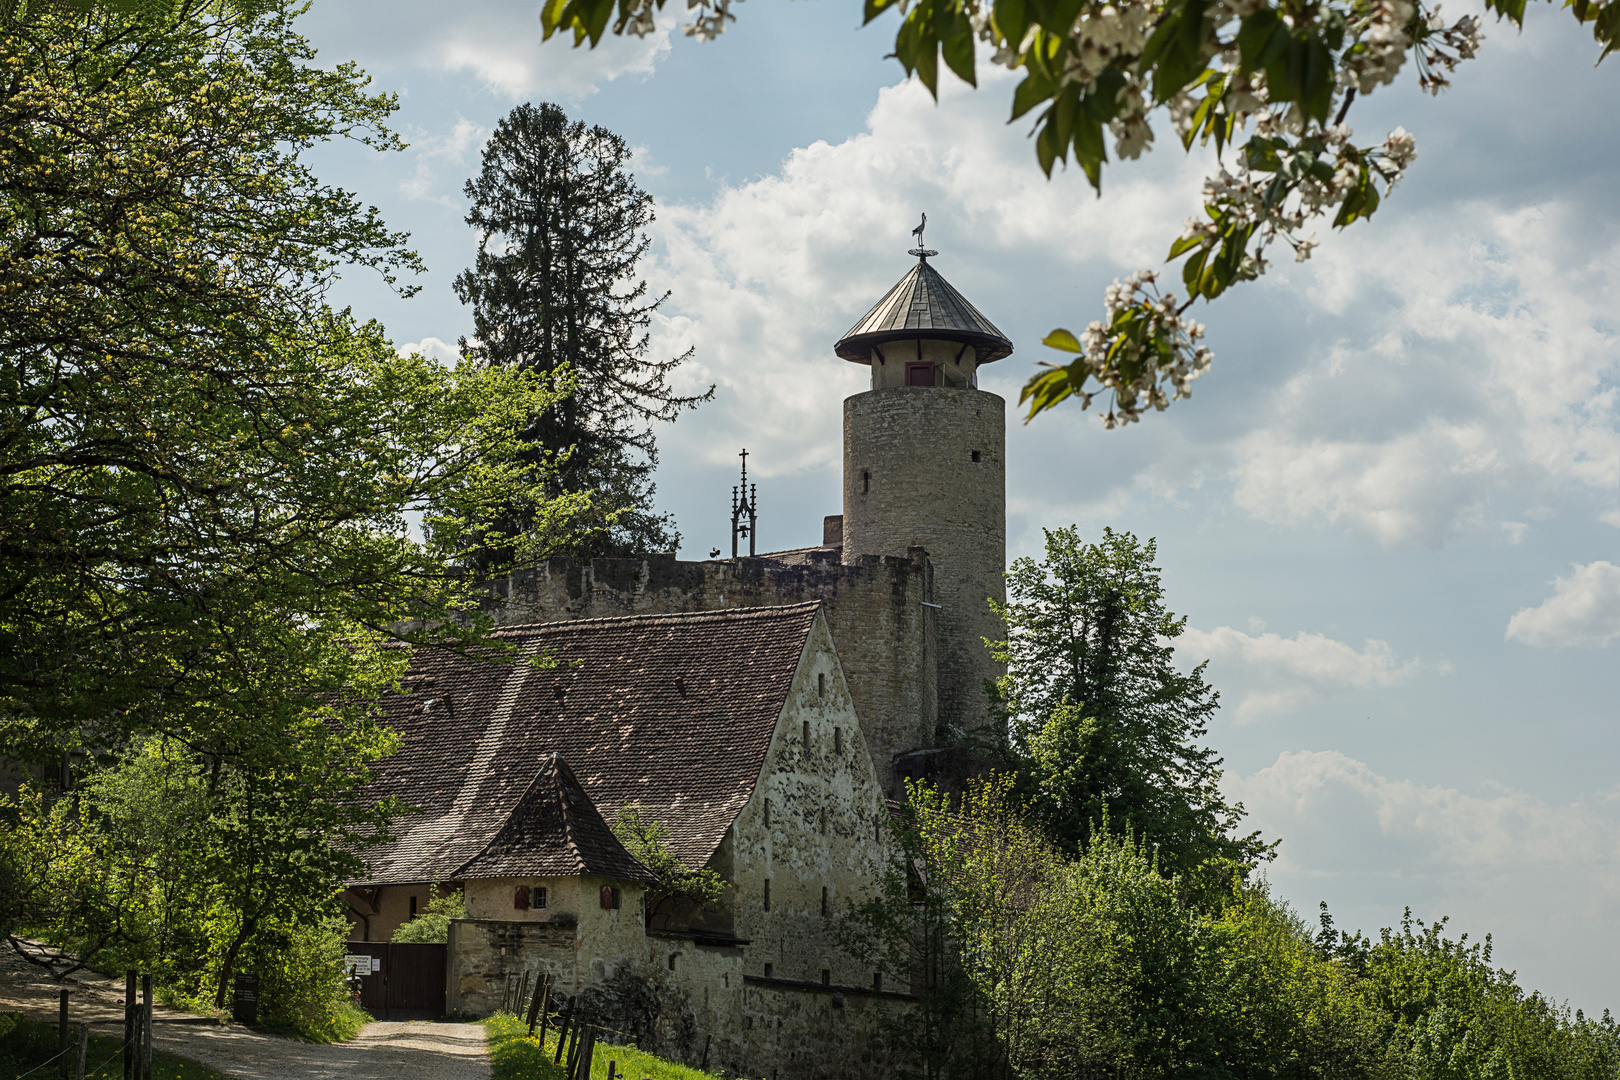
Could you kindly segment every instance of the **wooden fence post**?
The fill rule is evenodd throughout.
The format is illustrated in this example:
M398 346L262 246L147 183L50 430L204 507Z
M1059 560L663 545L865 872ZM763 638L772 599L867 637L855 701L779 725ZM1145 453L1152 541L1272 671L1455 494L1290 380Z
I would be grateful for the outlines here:
M562 1018L559 1029L557 1049L554 1058L554 1063L560 1063L562 1060L566 1042L577 1002L577 999L569 1004L567 1012Z
M82 1022L78 1026L79 1030L77 1054L77 1063L74 1075L76 1080L85 1080L87 1064L88 1043L90 1031L88 1023Z
M153 1080L153 977L148 973L142 977L141 1038L141 1080Z
M58 1053L58 1075L65 1079L69 1074L69 1067L67 1054L69 1047L68 1028L69 1006L69 990L62 989L59 996Z
M124 1044L122 1053L123 1075L124 1080L136 1080L136 1064L138 1057L138 1040L136 992L137 986L137 972L131 968L126 973Z
M529 1035L533 1036L538 1017L544 1010L549 989L550 978L548 974L542 974L538 982L534 996L530 1003L527 1019ZM542 1047L543 1043L543 1030L542 1032Z

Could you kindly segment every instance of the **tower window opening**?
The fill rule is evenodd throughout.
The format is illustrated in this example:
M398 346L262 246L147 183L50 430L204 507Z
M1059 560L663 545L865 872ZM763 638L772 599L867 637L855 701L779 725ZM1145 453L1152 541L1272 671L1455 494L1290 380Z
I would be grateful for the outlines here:
M839 754L843 753L842 736L841 728L834 727L834 745L835 753Z
M810 724L808 720L804 720L802 730L802 740L804 748L808 752L810 745Z
M875 972L873 976L873 990L880 993L882 989L882 972Z
M973 450L971 453L971 461L975 463L981 462L981 451L977 450Z
M764 826L769 829L771 822L771 803L768 798L764 800Z
M418 899L414 894L409 899L409 918L413 920L417 917Z
M829 890L827 886L823 886L821 890L821 913L824 917L829 915L830 911L829 894Z
M763 973L766 978L772 977L774 966L772 962L765 962L763 966Z
M870 471L863 471L862 477L863 489L863 494L870 492Z
M670 971L676 971L676 960L678 954L672 953L668 959L668 966Z
M830 969L822 969L821 975L822 977L821 981L823 986L831 986L831 973Z
M770 879L764 879L763 888L763 909L768 913L771 909L771 883Z
M818 673L818 697L824 697L826 681L825 673Z
M931 363L923 362L921 363L908 363L906 367L906 386L935 386L935 366Z

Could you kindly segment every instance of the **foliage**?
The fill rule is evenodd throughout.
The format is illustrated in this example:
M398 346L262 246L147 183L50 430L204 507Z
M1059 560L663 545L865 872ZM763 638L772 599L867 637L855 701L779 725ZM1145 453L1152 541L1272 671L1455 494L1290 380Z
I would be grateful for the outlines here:
M1134 423L1144 411L1190 395L1189 381L1209 367L1210 353L1196 343L1203 329L1183 318L1188 306L1265 273L1270 245L1285 245L1302 262L1318 244L1306 224L1324 220L1339 229L1372 215L1416 156L1415 140L1401 127L1384 139L1358 144L1346 122L1355 100L1395 81L1410 53L1421 89L1438 95L1459 63L1477 55L1483 39L1478 18L1469 14L1451 23L1421 0L862 0L866 23L894 10L900 15L892 56L937 96L941 65L974 86L979 53L1024 76L1012 94L1011 121L1035 114L1032 132L1037 163L1047 175L1071 156L1099 194L1111 134L1116 157L1135 160L1155 141L1153 118L1168 119L1185 151L1214 142L1216 172L1205 183L1201 210L1169 247L1168 261L1182 260L1187 301L1148 288L1154 273L1143 270L1109 286L1104 316L1079 333L1054 329L1044 343L1076 356L1064 364L1043 364L1022 390L1030 418L1072 397L1086 407L1100 390L1111 394L1106 426ZM665 0L543 0L540 15L546 37L571 29L574 43L596 45L610 25L614 33L650 34ZM1620 4L1612 0L1563 0L1563 5L1602 47L1600 60L1620 44ZM712 40L733 20L732 0L688 0L695 14L685 33ZM1516 26L1522 25L1527 0L1486 0L1485 8Z
M1219 696L1204 680L1202 663L1185 674L1174 666L1174 643L1187 622L1165 610L1154 542L1105 529L1100 543L1087 544L1072 526L1045 532L1045 559L1020 558L1008 570L1008 603L991 602L1009 630L1006 641L992 643L993 656L1008 669L996 687L1006 720L1002 747L1022 777L1041 825L1065 851L1079 851L1097 831L1124 830L1157 849L1161 870L1224 894L1231 873L1267 857L1271 848L1254 835L1236 836L1243 806L1226 802L1219 791L1221 758L1201 743Z
M646 903L646 922L651 927L655 918L662 916L668 919L678 912L701 908L720 899L726 887L725 881L708 866L689 867L671 850L667 831L661 823L647 816L638 801L624 805L609 826L626 850L653 874L656 882L649 887Z
M326 1043L341 1042L353 1038L372 1018L354 1002L343 961L351 925L343 915L333 914L321 920L274 929L257 937L246 964L258 975L260 999L258 1022L264 1027L311 1042Z
M16 1080L35 1068L34 1077L56 1076L54 1065L41 1069L41 1065L55 1058L58 1053L58 1035L55 1023L47 1023L29 1018L19 1013L0 1013L0 1080ZM152 1077L156 1080L229 1080L224 1075L194 1061L154 1048ZM87 1051L87 1077L111 1076L121 1050L122 1035L97 1032L92 1028ZM76 1065L76 1041L69 1053Z
M585 496L550 497L534 468L514 465L522 425L565 391L520 371L455 369L396 353L379 328L327 307L324 292L345 263L371 267L391 282L420 263L352 194L319 183L299 157L313 143L344 137L387 150L400 145L384 125L393 99L369 94L353 64L322 67L290 25L300 6L292 0L178 1L152 16L35 5L0 30L0 384L0 755L53 766L70 759L84 781L82 821L52 819L58 808L28 795L3 841L10 855L9 922L44 927L59 944L108 949L148 970L206 959L213 971L187 974L223 995L239 958L257 936L316 921L368 842L384 835L391 806L365 807L347 796L395 741L374 719L375 696L398 681L410 644L484 648L486 624L449 617L473 606L475 585L446 571L492 531L497 510L527 501L537 520L571 521L589 507ZM151 811L179 798L174 821Z
M915 1076L959 1078L1107 1076L1119 1080L1268 1077L1456 1080L1501 1077L1607 1078L1620 1077L1620 1032L1607 1014L1596 1022L1519 990L1511 973L1491 969L1489 948L1446 940L1442 928L1411 920L1373 940L1334 933L1329 919L1315 936L1261 882L1235 883L1218 910L1191 904L1177 881L1162 874L1148 847L1127 837L1102 833L1076 857L1059 853L1027 819L1010 783L1004 778L976 784L955 804L925 785L912 788L896 834L896 858L878 894L848 906L839 921L848 952L886 971L950 971L950 980L917 980L918 1006L898 1023L895 1045L916 1062Z
M892 859L874 870L875 885L860 900L849 900L834 922L841 949L862 965L880 971L888 987L909 987L920 998L914 1010L886 1014L880 1021L900 1075L931 1080L958 1075L963 1063L994 1059L994 1031L988 1008L963 957L957 903L966 880L963 870L967 842L948 796L927 785L909 785L901 819L891 823ZM1005 798L1004 786L989 787L991 795Z
M560 1080L565 1071L553 1061L558 1034L555 1017L548 1029L543 1046L538 1035L529 1036L525 1020L507 1013L497 1013L484 1021L494 1080ZM616 1063L618 1077L640 1077L649 1080L719 1080L712 1074L662 1059L629 1046L599 1042L591 1071L592 1080L606 1080L610 1061Z
M432 896L426 906L426 910L398 928L391 940L397 942L447 943L449 927L451 919L465 919L467 915L464 894L461 890L453 890L447 894ZM440 887L435 882L430 889L436 893Z
M461 340L464 352L485 367L519 369L551 375L567 369L576 379L574 392L533 413L522 435L526 463L557 466L549 481L556 492L595 492L596 528L581 536L569 550L580 558L675 550L680 540L670 518L651 512L657 455L652 422L670 422L714 393L686 396L674 392L668 380L692 352L668 359L649 358L646 327L669 293L649 300L645 281L635 281L636 265L651 243L643 229L653 220L652 201L626 170L632 152L621 137L600 126L571 122L560 106L521 104L499 123L483 152L481 171L464 189L472 204L466 220L480 235L476 264L455 279L456 292L474 311L475 341ZM508 509L501 520L503 533L527 533L544 526L523 502Z

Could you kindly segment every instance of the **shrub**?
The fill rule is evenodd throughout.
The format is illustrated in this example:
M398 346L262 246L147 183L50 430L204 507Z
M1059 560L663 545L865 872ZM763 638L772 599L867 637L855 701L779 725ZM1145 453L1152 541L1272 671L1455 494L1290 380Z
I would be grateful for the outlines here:
M430 899L425 912L400 926L390 940L397 943L447 943L450 919L463 919L467 917L463 892L457 891L445 896Z
M259 976L259 1022L266 1028L312 1042L328 1043L350 1040L371 1017L354 1003L343 965L349 926L344 916L331 916L319 922L265 935L255 950L254 966Z

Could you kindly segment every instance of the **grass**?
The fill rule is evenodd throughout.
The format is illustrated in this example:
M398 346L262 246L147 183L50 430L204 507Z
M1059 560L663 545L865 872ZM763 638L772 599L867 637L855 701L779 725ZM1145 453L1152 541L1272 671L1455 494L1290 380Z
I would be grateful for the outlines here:
M564 1070L552 1061L556 1050L556 1028L549 1027L543 1048L538 1037L528 1036L525 1022L518 1017L505 1013L497 1013L484 1022L488 1038L494 1080L563 1080ZM665 1060L628 1046L599 1043L592 1063L591 1080L607 1080L610 1059L617 1063L617 1075L632 1080L720 1080L715 1075Z
M56 1063L50 1060L58 1054L58 1037L56 1025L31 1019L15 1013L0 1013L0 1080L15 1080L27 1074L30 1080L53 1080L58 1075ZM121 1035L98 1034L92 1029L87 1057L87 1079L104 1080L123 1076L120 1055ZM153 1080L230 1080L226 1076L193 1061L155 1050L153 1056ZM77 1032L74 1027L69 1031L73 1041L68 1059L76 1066Z

